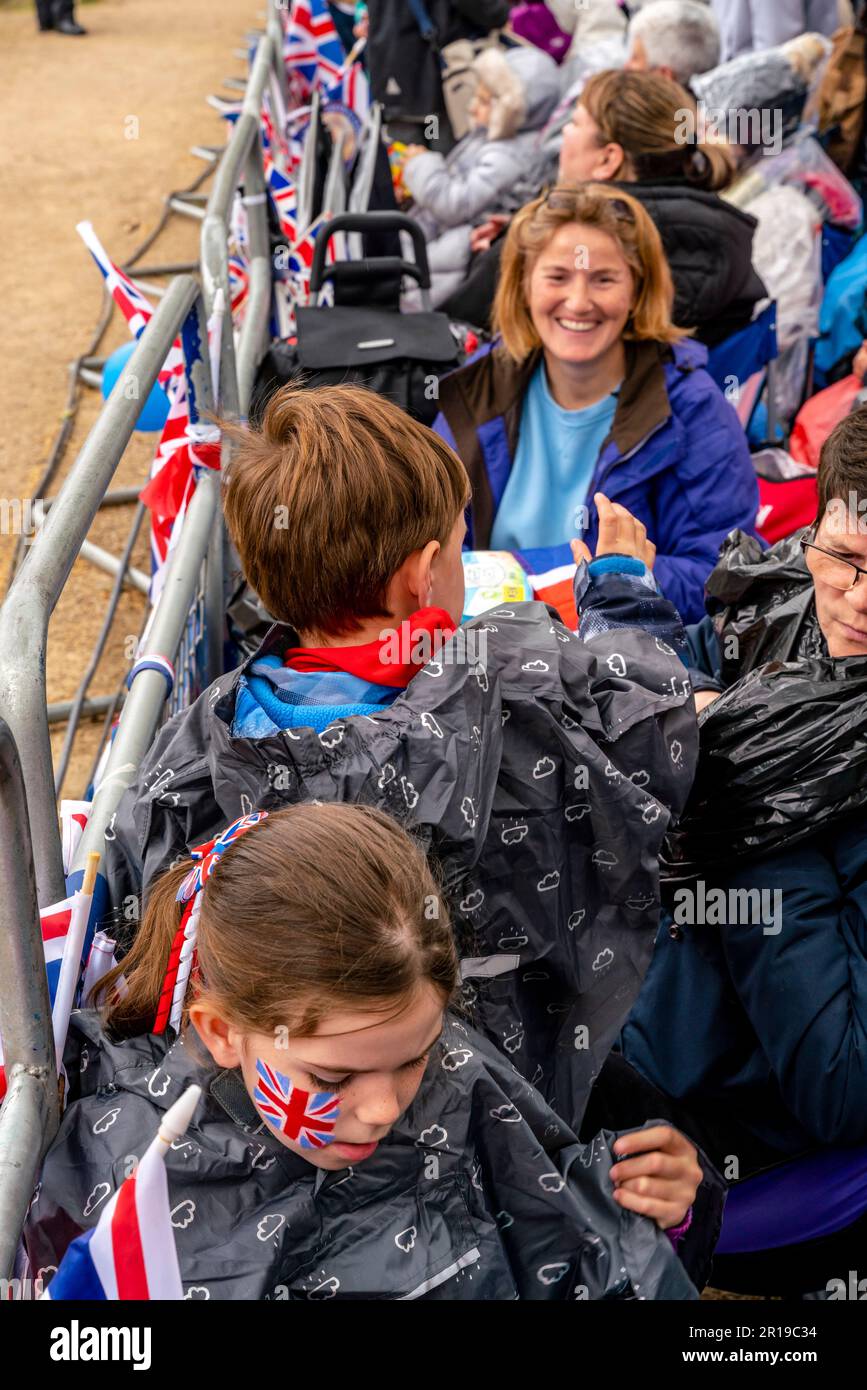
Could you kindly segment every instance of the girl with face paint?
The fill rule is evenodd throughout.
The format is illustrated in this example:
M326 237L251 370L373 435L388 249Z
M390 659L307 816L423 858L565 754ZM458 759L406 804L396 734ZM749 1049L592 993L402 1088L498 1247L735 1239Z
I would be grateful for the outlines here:
M142 929L123 969L130 992L114 1004L108 1017L115 1028L140 1027L152 1005L154 949L178 935L177 899L186 902L181 917L196 916L196 972L183 1014L218 1067L238 1070L256 1110L280 1142L318 1168L337 1169L368 1159L417 1094L431 1049L442 1033L444 1009L456 983L456 962L449 920L422 854L391 820L376 812L335 805L246 816L199 851L193 871L187 863L164 876L151 895Z
M155 1127L154 1116L194 1079L204 1088L201 1106L183 1144L166 1157L181 1278L194 1297L592 1298L631 1296L692 1298L705 1273L718 1220L722 1185L700 1168L695 1147L668 1124L621 1135L601 1134L584 1146L510 1063L494 1046L466 1025L452 1004L459 973L450 917L421 848L387 815L360 806L307 804L245 816L155 883L133 948L103 982L107 1014L80 1013L69 1061L73 1099L46 1164L27 1239L31 1261L57 1264L76 1228L98 1220L105 1175Z

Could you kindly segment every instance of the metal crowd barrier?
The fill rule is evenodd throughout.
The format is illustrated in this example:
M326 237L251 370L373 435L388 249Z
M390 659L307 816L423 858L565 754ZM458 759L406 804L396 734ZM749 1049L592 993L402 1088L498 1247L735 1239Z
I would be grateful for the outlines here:
M271 289L268 229L259 129L263 95L269 83L283 82L279 20L272 4L267 32L260 38L241 114L220 161L201 227L201 285L188 274L173 278L50 508L0 608L0 1032L4 1046L8 1093L0 1111L0 1279L11 1274L16 1247L43 1153L56 1131L59 1114L51 1020L38 910L66 896L52 764L45 676L48 622L127 447L141 411L175 338L182 337L192 418L206 418L213 411L232 419L246 411L257 364L266 343ZM187 510L180 543L169 557L163 588L149 626L146 648L167 658L176 669L175 689L169 694L164 674L148 668L134 674L71 872L74 877L92 850L102 851L119 800L133 779L166 711L181 708L222 671L225 615L224 565L219 473L203 469ZM228 225L235 189L243 179L248 208L250 270L249 297L236 358L230 313L224 314L218 383L211 382L207 326L220 287L228 305Z
M57 1078L47 980L38 917L32 850L28 828L25 780L9 725L0 719L0 983L0 1032L2 1036L7 1091L0 1115L0 1279L12 1275L19 1234L33 1192L42 1154L59 1121Z
M256 369L268 342L272 271L259 119L266 90L285 106L287 90L278 2L268 0L267 29L259 38L241 112L219 161L201 222L201 285L189 274L176 275L167 288L61 488L51 504L0 609L0 1035L3 1039L8 1090L0 1111L0 1278L10 1277L18 1239L43 1155L57 1128L59 1113L53 1040L38 909L66 897L52 762L45 678L48 623L132 435L140 413L175 338L182 335L191 418L244 418L249 406ZM183 707L223 671L227 545L220 504L220 474L203 468L188 507L179 543L169 556L162 591L148 627L146 648L172 662L177 676L171 693L162 672L147 668L134 672L104 769L95 788L90 816L70 869L74 879L92 850L102 851L123 792L130 786L165 714ZM219 382L211 382L207 327L219 289L229 306L228 241L233 198L242 183L247 214L249 274L248 298L236 350L230 312L223 313ZM377 108L349 206L367 207L382 116ZM222 466L229 461L223 442Z
M191 411L203 414L214 406L207 352L207 318L201 290L192 276L179 276L171 285L138 343L14 579L0 613L0 1034L3 1039L9 1090L0 1112L0 1277L6 1277L41 1157L59 1121L51 1024L38 910L66 896L53 776L45 684L48 621L131 436L141 410L177 335L183 336ZM170 557L162 593L149 631L148 650L176 659L200 587L210 594L222 573L221 557L214 543L219 515L219 474L205 469L190 502L184 528L185 544ZM104 835L122 792L132 781L162 717L167 695L166 679L158 670L144 669L134 677L73 870L81 866L89 849L103 849ZM223 608L202 630L202 680L211 679L222 667Z

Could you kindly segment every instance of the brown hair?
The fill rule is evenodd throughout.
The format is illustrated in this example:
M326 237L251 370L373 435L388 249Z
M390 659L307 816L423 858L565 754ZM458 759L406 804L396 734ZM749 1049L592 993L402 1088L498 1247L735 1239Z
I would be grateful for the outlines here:
M508 354L516 361L523 361L541 342L530 313L527 291L529 278L538 258L560 227L573 223L596 227L612 237L634 273L635 305L622 337L626 340L653 340L671 344L686 334L670 321L675 290L658 231L645 209L621 189L605 183L587 183L570 187L560 187L524 206L513 218L506 236L492 319Z
M287 384L271 397L258 428L229 430L235 445L224 491L224 512L246 576L275 619L293 624L298 630L337 633L357 631L363 619L389 616L385 604L387 584L408 556L434 539L444 544L469 498L469 483L462 463L440 437L391 402L361 386L341 385L305 389Z
M198 925L197 950L200 977L196 997L210 1002L226 1020L247 1032L268 1032L285 1025L293 1035L308 1035L328 1013L347 1007L378 1009L409 994L421 981L432 981L447 1001L456 986L457 964L449 917L421 848L395 821L377 810L352 805L303 803L273 813L228 845L204 887ZM98 986L107 992L107 1025L118 1035L138 1035L152 1027L182 906L175 896L192 863L185 861L162 876L150 891L143 919L130 953ZM111 989L122 972L129 990L122 999Z
M660 73L613 70L596 73L588 79L579 100L600 130L600 147L613 142L622 147L627 161L626 173L638 181L681 176L692 186L707 190L723 189L731 180L735 171L734 158L724 145L684 140L684 129L694 136L697 114L696 101L689 92L674 80Z
M860 407L841 419L825 440L821 448L817 473L818 503L816 523L821 522L831 499L845 499L848 509L851 493L860 501L867 498L867 407Z

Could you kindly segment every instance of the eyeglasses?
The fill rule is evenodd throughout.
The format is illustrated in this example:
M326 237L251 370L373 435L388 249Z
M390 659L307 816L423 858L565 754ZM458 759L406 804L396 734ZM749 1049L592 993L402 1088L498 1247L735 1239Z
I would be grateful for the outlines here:
M581 203L594 193L594 185L590 184L579 187L556 187L549 191L543 203L554 211L563 211L576 214ZM631 223L634 222L633 212L628 203L622 198L607 198L603 201L618 217Z
M845 560L818 546L812 541L802 537L800 544L805 553L808 549L816 553L812 563L812 572L814 577L836 589L846 591L853 589L861 577L867 575L867 570L858 566L852 562Z

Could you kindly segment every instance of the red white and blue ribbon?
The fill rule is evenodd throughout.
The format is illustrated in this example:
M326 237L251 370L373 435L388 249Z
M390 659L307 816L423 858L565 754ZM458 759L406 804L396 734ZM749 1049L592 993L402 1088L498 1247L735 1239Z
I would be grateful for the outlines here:
M202 891L225 850L244 833L267 817L268 811L256 811L239 818L211 840L190 850L195 865L184 879L177 893L177 901L187 904L173 941L152 1031L156 1034L163 1034L168 1024L179 1033L188 985L195 962L197 933Z

